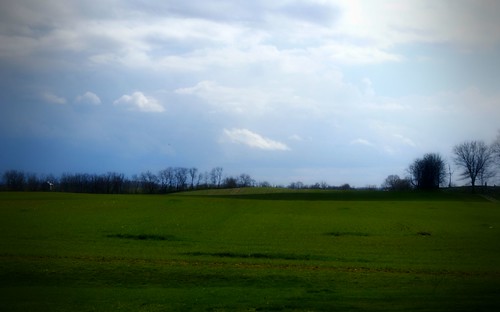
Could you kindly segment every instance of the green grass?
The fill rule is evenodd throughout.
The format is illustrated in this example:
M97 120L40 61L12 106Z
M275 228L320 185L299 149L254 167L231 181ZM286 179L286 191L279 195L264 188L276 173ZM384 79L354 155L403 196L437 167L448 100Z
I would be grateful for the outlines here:
M424 193L363 192L359 191L296 191L269 189L238 189L192 192L168 195L103 195L48 193L0 193L0 311L336 311L491 311L500 310L500 203L488 201L478 195L440 192Z

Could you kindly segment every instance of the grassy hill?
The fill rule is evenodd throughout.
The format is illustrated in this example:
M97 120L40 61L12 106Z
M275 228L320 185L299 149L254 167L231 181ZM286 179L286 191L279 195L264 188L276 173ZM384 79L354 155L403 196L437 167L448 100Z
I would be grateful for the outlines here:
M336 201L425 201L431 200L436 201L480 201L487 200L478 193L471 193L468 189L460 188L431 191L385 191L363 190L332 190L302 189L296 190L285 188L235 188L231 189L219 189L201 190L179 193L176 195L193 196L214 196L244 199L279 200ZM488 195L493 196L497 193L487 192Z
M0 193L0 311L70 310L75 311L171 311L399 311L403 310L436 311L498 310L500 303L500 205L478 195L454 192L402 193L363 191L327 191L268 189L257 188L190 192L167 195L104 195L49 193Z

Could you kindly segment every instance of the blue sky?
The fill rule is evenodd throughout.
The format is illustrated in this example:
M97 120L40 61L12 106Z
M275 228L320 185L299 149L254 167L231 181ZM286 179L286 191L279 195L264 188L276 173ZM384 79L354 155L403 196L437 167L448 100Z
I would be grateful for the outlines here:
M156 171L171 166L194 166L203 171L220 165L226 174L248 173L257 180L284 184L294 181L309 183L324 181L331 184L378 185L390 174L402 175L413 160L428 152L437 152L450 161L452 146L466 140L475 139L491 143L500 127L500 66L497 59L500 54L500 3L496 1L217 1L21 1L2 1L0 6L0 171L15 169L39 173L87 172L92 173L116 171L131 175L147 170Z

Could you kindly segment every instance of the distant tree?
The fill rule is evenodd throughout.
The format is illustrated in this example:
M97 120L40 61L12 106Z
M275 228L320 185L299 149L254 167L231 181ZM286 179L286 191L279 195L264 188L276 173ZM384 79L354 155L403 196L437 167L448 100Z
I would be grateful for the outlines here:
M175 175L175 171L173 167L169 167L167 168L159 171L158 176L160 187L161 192L164 193L174 188Z
M341 190L350 190L351 188L351 186L347 183L344 184L339 187Z
M26 174L26 189L29 191L38 191L41 189L41 185L39 180L36 174L34 173L28 173L30 174Z
M429 153L424 155L423 159L416 159L410 166L408 170L410 174L412 183L417 189L426 190L438 189L440 185L445 181L446 177L445 163L439 154Z
M493 154L491 149L482 141L467 141L455 146L453 150L455 156L454 160L456 165L462 169L461 175L463 179L470 179L472 190L474 191L477 179L483 180L488 178L491 173L490 169L493 159Z
M208 188L210 180L210 175L209 173L205 171L198 174L197 185L198 188Z
M123 193L124 191L125 178L124 174L115 172L108 172L107 175L106 179L107 183L107 193L118 194Z
M305 186L303 182L299 181L295 182L293 182L289 184L288 188L293 189L301 189L305 188Z
M158 185L158 177L150 171L146 171L141 173L139 178L143 188L144 192L151 193L149 194L155 193L156 190Z
M187 168L179 167L175 169L176 186L176 190L184 190L186 187L188 176L188 172L189 170Z
M190 177L191 183L191 187L193 190L195 186L194 184L195 180L197 177L198 169L194 167L191 168L190 167L188 172Z
M9 170L4 172L3 177L4 183L8 191L20 191L24 190L25 186L25 176L24 172L15 170Z
M382 188L388 190L393 190L397 191L408 190L412 187L410 179L406 178L402 179L397 175L389 175L385 180L383 184L382 183Z
M400 177L397 175L389 175L385 180L383 184L382 183L382 188L385 189L393 190L396 189L396 186L399 181L400 181Z
M140 177L136 174L132 175L131 179L128 183L127 188L129 193L137 194L138 193L142 192L142 190L141 185L142 185Z
M255 182L251 177L249 174L240 174L240 175L238 178L238 186L241 187L248 187L253 186Z
M260 187L267 188L271 187L271 184L267 181L262 181L257 184L259 188Z
M238 186L238 182L237 178L231 177L227 177L224 179L223 186L225 188L237 188Z
M210 179L213 186L218 188L219 186L220 188L222 180L223 168L221 167L216 167L212 169L210 173Z

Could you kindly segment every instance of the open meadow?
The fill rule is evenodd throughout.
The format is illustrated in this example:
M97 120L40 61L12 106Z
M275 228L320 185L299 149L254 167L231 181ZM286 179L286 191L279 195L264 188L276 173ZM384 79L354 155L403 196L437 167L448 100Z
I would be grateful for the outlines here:
M0 193L0 311L500 311L500 204L477 195L456 193L397 193L377 191L298 191L267 189L235 189L227 190L189 192L169 195L108 195L53 193Z

